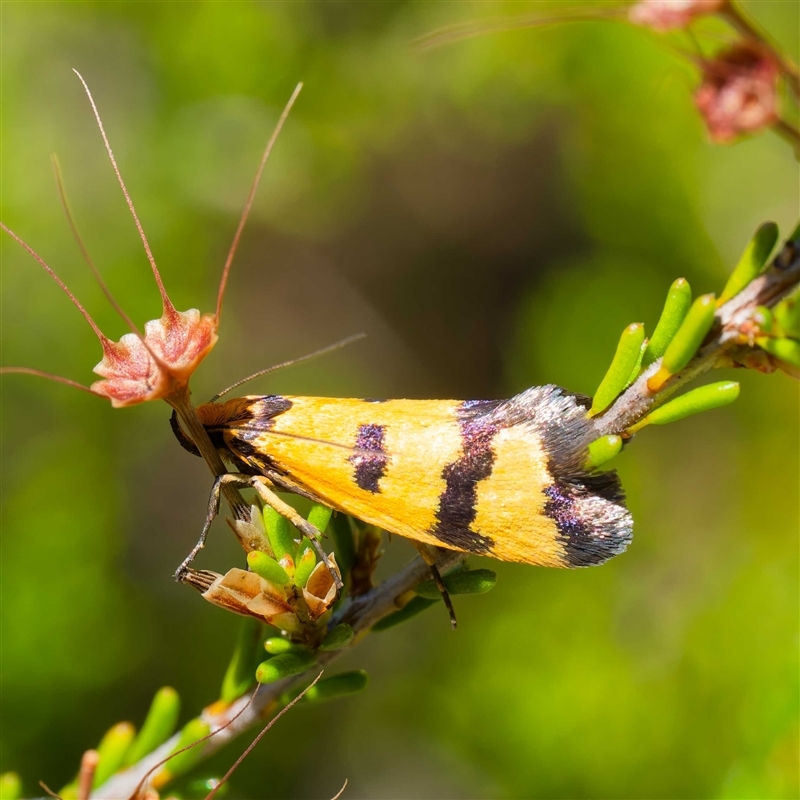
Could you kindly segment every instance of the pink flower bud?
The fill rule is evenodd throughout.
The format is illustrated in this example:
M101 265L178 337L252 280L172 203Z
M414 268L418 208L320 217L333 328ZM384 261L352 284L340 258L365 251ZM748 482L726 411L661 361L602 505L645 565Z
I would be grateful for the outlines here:
M657 31L664 31L672 29L687 27L695 18L699 16L712 14L721 9L724 4L725 0L641 0L630 8L628 16L632 23L652 28Z
M778 66L773 57L756 43L742 42L723 52L714 59L703 64L703 82L695 94L695 103L705 122L711 138L714 142L729 142L741 135L756 132L773 124L778 118L777 102Z

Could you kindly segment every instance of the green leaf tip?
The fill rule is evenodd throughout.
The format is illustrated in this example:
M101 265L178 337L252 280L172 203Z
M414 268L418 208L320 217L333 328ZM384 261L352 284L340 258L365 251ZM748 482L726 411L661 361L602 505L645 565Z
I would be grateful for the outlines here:
M671 285L660 317L653 334L648 343L642 358L642 367L646 367L661 358L686 317L692 302L692 291L687 279L679 278Z
M261 684L270 683L294 675L303 673L312 667L315 661L311 654L303 654L295 652L287 652L275 656L261 663L256 670L256 680Z
M497 575L494 571L487 569L477 569L454 572L443 577L443 582L450 595L471 594L480 594L488 592L496 585ZM418 596L430 600L441 600L441 593L432 579L421 583L416 587L415 592Z
M741 291L764 270L768 259L778 239L779 233L777 224L773 222L766 222L759 227L746 247L739 261L730 276L719 298L717 305L722 305Z
M698 413L727 405L736 400L739 395L740 387L739 382L723 381L702 386L692 390L668 402L656 409L629 429L631 433L651 424L656 425L668 424Z
M347 623L341 623L332 629L327 635L320 646L320 650L324 652L333 651L342 649L350 644L354 637L353 629Z
M364 690L368 683L368 674L362 670L355 670L322 679L308 690L304 696L303 701L313 703L322 702L353 694Z
M798 223L790 235L788 241L796 244L800 244L800 221Z
M327 528L333 513L332 509L316 502L312 507L307 517L308 522L316 527L321 534L325 534Z
M385 631L410 619L438 602L438 600L433 600L425 598L419 596L415 596L400 609L388 615L380 620L372 627L372 631Z
M800 338L800 288L782 300L772 309L774 323L774 330L767 330L762 327L762 331L781 337L796 338Z
M296 567L294 579L295 584L301 588L305 587L312 572L317 562L316 553L307 541L308 540L304 540L305 547L301 547L301 552Z
M192 780L187 784L185 797L189 800L202 800L208 796L210 792L215 791L214 797L221 797L228 794L230 787L230 782L222 783L220 777L214 776L213 777L197 778Z
M588 445L588 451L586 460L584 464L585 469L589 471L596 469L616 456L621 451L623 444L622 438L619 435L614 434L601 437Z
M800 341L794 339L784 338L776 338L760 337L756 339L756 344L768 353L778 359L796 368L800 368Z
M209 724L198 718L194 718L187 723L181 731L178 741L172 751L175 755L168 760L154 778L152 783L162 786L168 781L189 771L202 760L204 748L202 743L194 745L201 739L209 734L211 730ZM181 753L177 752L187 747L191 748Z
M113 726L104 736L97 748L99 759L94 775L92 785L95 790L124 766L126 757L134 740L136 733L134 726L128 722L121 722Z
M135 739L124 760L124 766L129 766L136 763L159 746L170 737L176 728L180 709L180 698L176 690L171 687L163 687L155 693L149 709L138 735Z
M589 414L593 416L605 410L627 386L641 356L645 333L643 323L633 323L624 330L621 336L611 364L600 384L595 394Z
M269 541L276 559L279 560L288 555L294 561L297 555L297 544L295 540L296 531L289 521L270 506L264 506L263 513L265 527Z
M310 656L311 652L307 646L295 643L281 636L267 638L264 644L264 648L269 654L276 655L287 653L294 653L301 654L305 656Z
M253 669L260 659L261 651L260 645L263 634L263 627L260 621L251 617L241 619L236 643L223 679L219 698L226 704L231 703L247 691L253 683Z
M715 311L715 295L711 293L697 298L690 308L683 322L669 344L664 354L660 368L657 373L648 380L648 389L652 392L658 392L666 381L672 376L684 368L694 356L713 324Z
M7 772L0 775L0 800L19 800L22 795L22 783L18 774L13 772Z
M261 551L253 550L247 554L247 562L250 569L265 580L279 586L283 586L291 583L291 579L287 572L277 561L267 554Z

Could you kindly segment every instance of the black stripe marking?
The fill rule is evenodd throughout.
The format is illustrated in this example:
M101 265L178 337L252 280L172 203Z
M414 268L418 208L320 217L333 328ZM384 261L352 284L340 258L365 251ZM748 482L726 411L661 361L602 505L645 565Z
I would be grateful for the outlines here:
M445 466L442 472L446 487L439 499L439 505L436 514L437 521L430 533L446 545L451 545L472 553L485 553L490 551L494 543L491 538L480 534L470 529L477 512L477 484L491 475L495 456L492 446L492 440L498 429L496 422L489 417L498 405L499 401L466 401L457 410L462 440L462 453L458 459Z
M359 425L355 448L372 452L377 455L367 455L359 454L348 457L348 461L354 465L354 479L356 483L362 490L374 493L380 493L379 481L385 474L388 460L384 447L385 426L372 424Z
M632 535L630 515L624 504L624 496L616 473L608 472L595 475L556 481L543 490L547 498L543 511L545 515L554 520L558 529L567 566L574 567L597 565L624 551L629 543Z

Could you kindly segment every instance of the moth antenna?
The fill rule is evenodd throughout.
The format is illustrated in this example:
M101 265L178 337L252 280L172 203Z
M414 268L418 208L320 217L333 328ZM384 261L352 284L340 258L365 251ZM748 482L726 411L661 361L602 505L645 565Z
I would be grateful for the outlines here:
M22 367L2 367L0 370L0 375L5 374L28 374L47 379L81 390L94 395L97 395L91 388L64 377L55 375L38 369Z
M162 370L166 370L166 366L161 358L154 352L137 326L116 300L102 277L97 267L93 261L78 230L68 202L59 163L54 153L51 158L60 199L72 233L86 263L92 272L95 279L111 305L129 328L138 338L152 359Z
M319 681L323 674L322 670L316 678L270 720L243 752L216 785L206 796L203 800L213 800L219 790L227 781L244 760L248 756L263 737L283 715L289 711L295 704L299 702L312 687Z
M298 364L315 358L342 348L367 336L364 332L359 332L327 346L300 357L274 365L256 372L244 378L239 380L214 396L209 402L215 402L235 388L256 378L280 369Z
M55 272L44 260L39 254L35 251L23 240L3 223L0 221L0 227L29 253L38 262L65 293L87 321L105 349L113 344L102 332L91 316Z
M108 155L124 196L137 228L156 281L162 300L164 314L173 317L178 314L165 290L162 279L147 239L117 164L96 105L90 90L85 80L77 70L73 69L83 86L89 100Z
M280 431L268 429L262 432L267 435L294 439L300 441L328 446L337 449L344 450L355 456L369 456L374 457L377 453L373 450L369 450L352 446L305 436L285 431Z
M57 157L54 153L51 159L60 200L72 233L84 260L92 272L94 277L110 304L131 330L144 342L144 338L135 324L116 300L107 285L90 255L77 227L67 198L60 166Z
M217 324L219 324L223 299L226 286L232 262L244 227L251 209L257 188L266 163L279 134L290 112L293 105L303 86L302 82L298 83L283 110L264 151L249 194L224 265L217 296L216 313Z
M343 785L337 793L331 800L339 800L342 796L347 787L349 779L345 778Z
M233 724L237 718L243 714L253 702L257 694L261 687L260 683L255 689L244 706L232 717L224 724L188 745L183 748L172 753L152 767L143 777L127 800L136 800L142 791L148 778L157 770L177 755L191 749L215 736Z
M623 18L622 13L614 9L599 9L577 8L574 13L566 13L550 17L531 15L520 16L516 18L496 18L465 21L441 27L413 39L411 44L421 49L426 49L495 33L511 32L516 30L575 21L594 21L605 18L610 19Z

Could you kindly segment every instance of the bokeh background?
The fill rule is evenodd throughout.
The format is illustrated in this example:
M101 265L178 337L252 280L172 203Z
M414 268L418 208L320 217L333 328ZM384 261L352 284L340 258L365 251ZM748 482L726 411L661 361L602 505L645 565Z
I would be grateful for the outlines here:
M155 286L73 66L88 80L176 307L212 310L220 270L263 145L297 80L307 82L272 157L235 263L218 346L195 378L194 395L201 400L245 374L363 330L369 338L341 352L250 385L246 391L343 396L498 398L547 381L591 394L625 325L641 319L652 328L671 280L685 275L697 293L718 290L756 225L773 218L787 234L799 213L797 165L785 143L770 133L726 148L710 146L691 103L693 44L612 22L580 23L486 36L425 51L409 43L442 24L552 9L544 3L35 3L2 4L2 219L51 262L113 339L126 331L83 265L58 202L49 156L58 153L75 216L94 257L124 308L140 323L161 314ZM637 528L629 553L600 568L567 572L474 561L499 571L498 587L486 597L456 599L461 627L453 634L440 607L398 629L372 636L341 666L368 669L372 684L356 699L291 712L235 775L231 797L243 798L331 797L348 777L347 798L785 798L798 796L798 390L787 376L741 373L742 396L733 406L643 434L618 460ZM21 771L30 795L70 780L81 753L120 718L139 722L154 691L165 683L180 689L187 716L215 698L239 622L170 578L196 538L210 485L207 469L173 442L164 405L114 411L99 399L24 375L2 379L2 768ZM40 367L88 384L101 351L88 327L32 258L2 237L2 364ZM797 59L798 4L760 0L744 6ZM233 539L220 523L200 564L221 572L243 561ZM413 555L409 543L396 539L386 545L385 570L395 568ZM200 772L222 774L244 746L236 743ZM717 44L731 34L712 23L699 26Z

